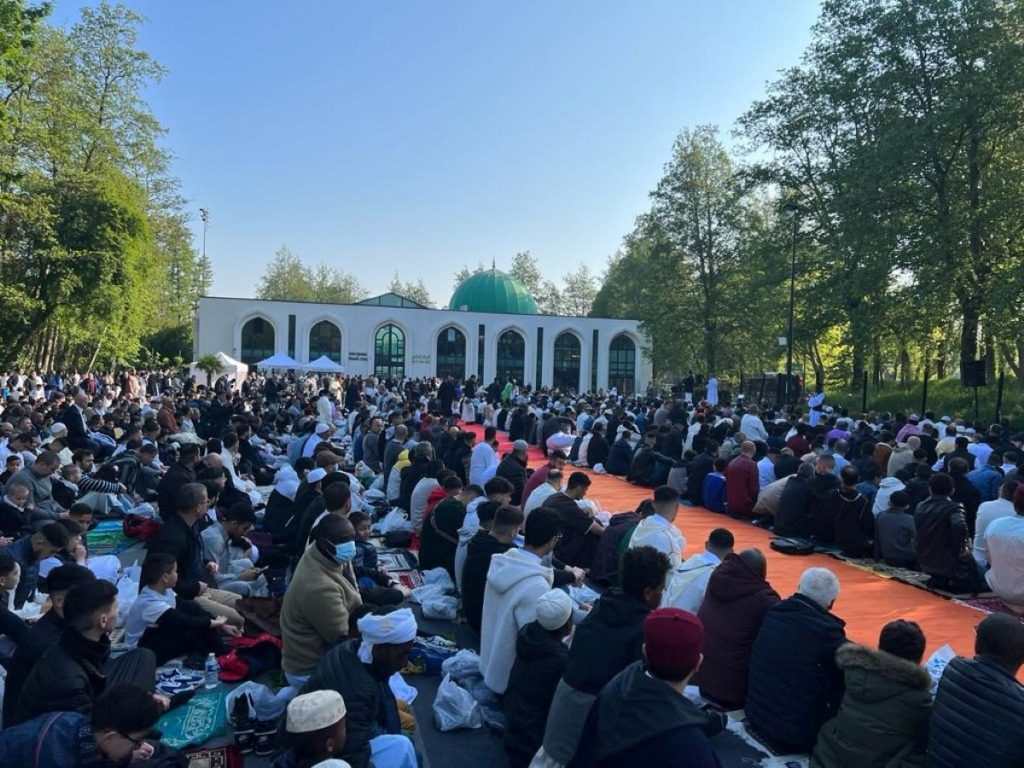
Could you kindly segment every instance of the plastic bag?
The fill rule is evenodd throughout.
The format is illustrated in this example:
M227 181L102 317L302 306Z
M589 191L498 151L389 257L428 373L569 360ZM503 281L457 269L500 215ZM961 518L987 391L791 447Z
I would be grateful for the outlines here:
M432 619L442 619L453 620L457 617L458 603L457 598L450 596L433 596L425 599L422 603L422 613L425 618Z
M136 560L134 564L126 569L116 584L118 592L118 626L123 626L124 622L131 607L137 598L139 591L139 585L141 577L141 567Z
M463 649L450 658L444 661L441 666L443 674L452 676L455 680L460 680L472 674L479 674L480 662L480 658L478 654L471 650Z
M446 569L439 567L423 572L423 583L426 585L437 585L443 587L445 593L454 591L455 587L454 583Z
M384 518L378 525L379 530L382 535L392 531L406 531L411 532L415 530L415 526L408 520L403 511L397 508L392 508Z
M469 692L465 690L452 680L450 675L446 675L439 687L433 706L433 710L436 728L443 732L464 728L480 728L483 724L477 703Z
M424 585L413 589L410 597L412 601L423 605L425 601L445 597L446 591L439 585Z
M286 686L276 693L267 686L252 681L248 681L232 689L228 694L225 701L227 716L231 718L235 700L242 695L249 694L251 703L249 710L249 716L255 720L275 721L283 715L291 698L297 693L297 689Z

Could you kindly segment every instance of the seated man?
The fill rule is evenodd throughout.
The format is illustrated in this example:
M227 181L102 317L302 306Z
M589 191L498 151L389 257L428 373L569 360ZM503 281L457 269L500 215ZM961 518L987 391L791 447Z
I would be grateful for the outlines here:
M846 640L843 621L830 612L839 594L839 581L832 572L823 568L811 568L804 572L796 594L772 607L766 615L752 648L745 708L748 724L756 733L756 737L764 741L777 752L787 754L808 752L813 748L822 725L837 713L844 690L843 678L835 662L835 652Z
M328 648L349 635L350 616L362 603L352 565L356 552L355 531L348 519L329 514L313 531L314 542L301 557L283 601L280 616L283 643L282 668L290 685L299 686L304 683Z
M542 507L533 512L526 523L524 547L492 556L486 579L481 626L480 671L488 688L499 694L504 694L515 657L515 639L522 628L536 619L537 599L552 588L554 576L553 569L542 561L553 552L562 529L560 517L555 510Z
M658 434L654 429L645 433L642 441L632 457L628 477L629 482L644 486L653 487L664 483L674 460L657 450Z
M601 537L605 530L604 525L593 517L591 513L580 505L592 482L584 472L572 472L565 491L555 493L548 497L544 504L545 508L554 510L558 513L562 527L562 536L555 548L555 556L560 561L570 566L585 569L590 567Z
M675 525L680 499L678 492L670 486L661 486L655 490L653 497L654 514L642 519L632 534L629 543L631 549L649 545L667 556L672 569L678 567L682 561L681 556L686 544L686 539Z
M47 651L29 674L22 688L15 711L14 722L22 722L50 712L78 712L85 715L90 714L96 698L107 686L117 682L127 682L151 690L155 682L155 658L150 651L139 649L110 660L110 632L114 629L117 618L117 587L101 579L80 584L69 591L64 602L65 628L58 643Z
M767 560L758 549L747 549L736 555L728 555L711 576L705 597L698 614L705 628L704 663L693 681L700 687L701 695L727 710L742 709L746 698L749 663L753 644L769 609L780 602L780 597L766 580Z
M11 554L4 552L0 552L0 636L4 637L13 644L15 650L24 642L28 632L28 627L23 619L8 608L8 595L17 588L20 577L20 566ZM7 667L9 660L8 652L6 647L0 655L0 666Z
M973 555L983 572L990 566L987 558L986 535L989 525L997 519L1014 516L1016 512L1013 500L1017 489L1020 484L1017 480L1005 480L1000 488L1000 494L998 499L985 502L980 505L976 522L975 535L973 539Z
M424 571L439 567L444 568L454 580L455 554L458 544L458 532L462 525L467 512L466 505L476 497L476 491L464 486L462 480L456 475L450 475L443 480L442 486L445 496L427 513L422 532L419 554L419 561L420 570Z
M231 551L232 543L242 540L256 522L256 515L251 505L245 502L234 503L224 514L222 521L213 523L202 530L203 553L205 561L216 563L217 571L213 576L214 583L218 589L244 596L265 596L267 592L267 583L261 569L255 568L252 561L245 558L233 559Z
M845 677L845 693L837 716L822 727L812 757L812 765L822 768L883 768L894 765L924 765L932 703L930 694L931 676L920 664L926 647L924 635L917 623L897 620L884 625L879 640L879 650L848 642L837 651L836 660Z
M23 640L19 643L7 671L3 703L3 723L13 722L17 701L25 681L35 665L49 649L57 644L64 629L63 613L64 599L69 590L75 586L95 579L94 574L82 565L64 565L53 569L47 578L51 608L40 619L30 626Z
M147 761L155 752L153 745L144 741L164 712L149 692L134 685L118 684L110 687L98 697L90 714L71 711L51 712L0 732L0 751L6 766L60 766L127 765L134 757Z
M988 616L977 626L974 659L956 657L947 666L940 681L932 712L927 752L930 768L960 768L964 766L985 766L989 768L1009 768L1024 765L1024 688L1016 679L1024 660L1024 625L1016 617L996 613Z
M914 514L917 537L917 558L920 568L930 576L927 586L957 592L976 592L984 582L979 575L977 566L969 547L968 529L962 505L951 498L954 490L954 479L948 474L940 472L933 475L929 481L930 496L919 504Z
M913 515L909 512L910 502L907 492L900 490L889 495L888 508L875 517L874 558L896 567L914 568L916 564L916 529Z
M339 756L355 768L417 768L417 757L411 741L402 735L397 703L388 683L392 676L404 667L417 634L415 617L408 608L389 612L365 615L356 622L362 640L348 640L336 645L320 658L313 673L302 689L302 694L320 690L333 690L339 693L346 703L346 739Z
M526 768L542 743L547 716L558 684L568 660L568 649L563 640L572 633L573 602L563 590L554 589L542 596L537 603L537 619L520 630L516 643L516 657L503 701L506 723L503 740L504 748L512 768Z
M124 644L131 648L138 647L150 649L155 655L157 664L162 665L172 658L196 653L221 655L227 651L221 636L239 636L240 630L228 624L225 616L213 617L192 601L178 601L173 589L177 582L177 564L173 556L163 553L155 553L147 557L142 567L139 594L129 611L125 621Z
M661 604L668 564L667 556L649 546L626 550L622 562L622 587L608 590L577 628L564 674L556 690L545 729L543 745L537 756L566 765L575 753L590 708L603 687L622 670L640 659L644 636L643 623L647 615Z
M343 752L346 739L346 706L341 694L333 690L319 690L297 696L288 704L285 726L286 736L285 741L290 750L275 760L275 768L297 768L301 766L338 765L347 764L333 757Z
M721 527L711 531L706 542L704 551L691 556L672 572L668 579L662 606L678 608L696 614L704 598L709 581L714 571L728 555L733 554L734 538L731 532Z
M575 755L567 768L633 768L639 765L668 765L667 758L671 756L671 764L696 768L719 768L720 764L706 734L713 729L710 717L682 694L702 662L703 627L699 619L690 613L672 608L661 608L649 613L644 622L643 661L636 661L610 681L597 698L588 715Z
M754 458L756 454L756 445L750 441L744 441L740 447L740 454L729 463L725 471L727 502L727 511L731 516L750 518L760 490L759 470Z
M14 607L20 609L26 601L34 596L38 583L40 562L56 554L68 544L68 535L65 527L58 523L48 523L36 532L16 540L3 550L13 556L20 566L20 580L14 594Z
M840 487L837 493L832 496L830 511L833 522L832 540L846 557L870 557L873 551L872 539L874 534L875 520L869 500L857 490L859 475L855 467L848 465L840 469Z
M986 557L990 565L990 570L985 574L988 584L998 597L1013 610L1019 613L1024 613L1024 484L1015 489L1013 501L1015 513L1013 517L1002 517L990 523L986 531Z
M703 505L712 512L724 513L726 509L727 493L727 481L725 473L729 463L725 457L715 457L712 463L713 471L704 476L702 488L702 494Z

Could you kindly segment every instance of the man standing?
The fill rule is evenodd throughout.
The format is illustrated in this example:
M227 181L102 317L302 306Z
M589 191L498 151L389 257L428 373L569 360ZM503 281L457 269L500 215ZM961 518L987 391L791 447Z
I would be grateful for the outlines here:
M362 458L363 462L373 470L375 474L380 474L383 468L380 441L380 435L383 429L383 421L379 418L374 417L370 422L369 430L363 439L363 451Z
M498 457L492 445L496 438L497 430L494 426L487 426L484 430L484 438L473 447L471 454L469 476L470 484L475 484L483 487L489 479L493 476L498 464Z

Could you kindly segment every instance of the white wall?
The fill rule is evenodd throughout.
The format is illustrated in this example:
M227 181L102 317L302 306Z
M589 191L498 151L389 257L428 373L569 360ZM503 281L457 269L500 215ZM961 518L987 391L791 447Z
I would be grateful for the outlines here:
M420 377L435 375L437 338L442 330L453 325L466 335L466 376L475 375L478 369L478 325L485 325L484 384L491 382L496 374L496 348L498 336L510 328L525 336L525 383L536 386L537 328L543 328L542 387L552 384L555 339L563 332L574 333L581 341L580 391L590 390L593 329L599 331L598 368L598 388L607 388L609 346L615 336L623 332L633 340L637 347L635 376L637 392L645 391L651 377L651 365L644 352L647 343L634 320L559 317L540 315L507 315L446 310L415 309L368 305L342 305L205 297L200 300L196 323L195 356L222 351L236 358L241 358L241 335L243 324L255 317L261 317L273 326L275 334L275 352L288 353L289 316L295 315L295 345L293 357L300 362L309 362L309 331L320 320L332 321L341 329L341 363L349 374L370 375L374 369L374 334L381 325L392 323L405 331L405 371L407 376Z

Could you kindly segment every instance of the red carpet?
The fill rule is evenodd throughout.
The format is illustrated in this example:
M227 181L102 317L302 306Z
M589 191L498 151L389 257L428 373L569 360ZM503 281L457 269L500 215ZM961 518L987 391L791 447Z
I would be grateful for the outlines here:
M922 627L928 642L925 658L947 642L960 655L973 656L975 628L985 614L920 589L883 578L825 555L795 556L782 555L769 548L772 533L702 508L685 506L681 508L675 524L687 538L686 556L702 550L708 533L718 527L728 528L735 536L737 550L752 547L758 547L768 557L768 580L784 598L795 592L800 576L807 568L819 566L831 569L840 579L841 592L834 609L835 614L845 620L847 636L854 641L876 647L880 630L887 622L899 618L915 621ZM616 512L634 509L650 492L612 476L589 473L593 481L589 494L598 500L606 511ZM545 461L539 449L530 447L530 466L537 466ZM500 431L501 455L511 447ZM482 435L482 427L471 427Z

